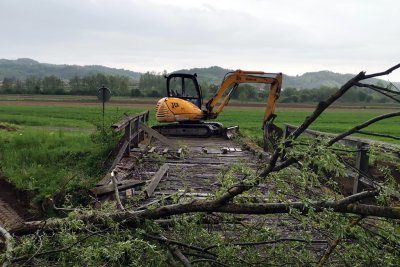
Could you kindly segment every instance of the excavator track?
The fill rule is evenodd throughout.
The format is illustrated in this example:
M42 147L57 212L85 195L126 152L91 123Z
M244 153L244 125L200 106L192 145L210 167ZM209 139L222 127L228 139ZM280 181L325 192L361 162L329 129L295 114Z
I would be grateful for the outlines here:
M219 123L170 123L172 124L158 125L151 127L163 135L170 136L193 137L198 137L207 138L211 136L218 136L223 135L224 127Z
M218 135L218 133L219 129L209 124L188 124L172 123L174 124L170 124L153 126L153 130L154 129L163 135L168 136L172 136L193 137L200 137L207 138L213 135Z

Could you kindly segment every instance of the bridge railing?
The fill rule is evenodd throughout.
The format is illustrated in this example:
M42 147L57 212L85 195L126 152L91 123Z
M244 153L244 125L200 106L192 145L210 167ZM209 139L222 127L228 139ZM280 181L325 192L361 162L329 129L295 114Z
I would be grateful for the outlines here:
M149 111L145 111L131 116L127 116L120 121L116 123L114 123L111 127L114 132L119 132L124 131L124 134L120 140L117 146L111 154L115 155L115 157L110 167L108 165L108 169L112 170L122 158L125 155L129 153L132 148L138 147L139 143L143 141L145 137L145 133L141 126L139 125L148 123L149 115Z

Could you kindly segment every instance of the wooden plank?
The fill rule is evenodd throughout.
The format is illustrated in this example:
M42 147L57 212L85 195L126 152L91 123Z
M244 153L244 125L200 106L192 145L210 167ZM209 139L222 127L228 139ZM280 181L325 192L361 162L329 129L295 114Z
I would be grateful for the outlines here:
M204 148L203 151L207 154L220 154L222 153L221 149L211 148Z
M127 148L129 144L130 143L126 140L125 140L119 151L110 168L108 169L110 170L114 169L116 165L117 165L124 155Z
M178 147L177 143L173 140L169 139L156 131L145 124L141 122L139 122L139 127L144 131L151 136L155 138L165 145L174 149L178 149Z
M168 164L163 164L160 168L155 174L152 178L149 184L145 189L146 197L148 198L152 196L154 192L160 181L165 174L169 168Z
M120 166L119 169L129 171L133 169L137 163L136 161L131 160L127 162L125 162L121 164L121 163L122 162L118 163L122 165Z
M102 178L103 179L96 184L99 186L101 186L109 183L111 179L111 173L109 172Z
M100 186L90 189L90 192L95 195L101 195L111 193L115 192L114 191L114 185L112 184L106 184L108 185L104 185ZM145 182L146 181L132 180L128 180L124 181L118 182L118 190L123 190L125 189L134 187L139 185L143 185Z

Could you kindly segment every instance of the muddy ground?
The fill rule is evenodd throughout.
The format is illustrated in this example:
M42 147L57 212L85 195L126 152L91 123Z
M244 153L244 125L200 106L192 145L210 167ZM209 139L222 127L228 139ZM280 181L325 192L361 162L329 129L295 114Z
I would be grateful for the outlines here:
M5 177L0 173L0 225L8 228L21 222L28 220L34 219L35 216L32 213L33 208L31 204L30 194L24 191L16 189L12 184L8 183Z

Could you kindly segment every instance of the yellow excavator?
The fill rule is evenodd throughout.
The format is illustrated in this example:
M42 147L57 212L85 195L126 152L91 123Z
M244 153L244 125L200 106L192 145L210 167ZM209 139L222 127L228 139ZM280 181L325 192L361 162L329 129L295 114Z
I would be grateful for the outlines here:
M156 107L156 120L161 123L169 122L170 124L161 124L152 127L164 135L175 136L204 137L208 137L214 135L225 135L230 128L224 128L222 124L217 122L205 122L208 120L217 118L229 101L232 94L241 83L271 84L263 121L263 128L266 135L271 134L277 131L278 127L272 124L276 116L274 113L276 107L276 103L280 93L282 84L282 73L268 73L257 71L247 71L237 70L226 74L219 88L211 99L205 104L203 109L203 101L202 92L197 80L197 74L173 73L166 76L167 92L167 96L159 100Z

